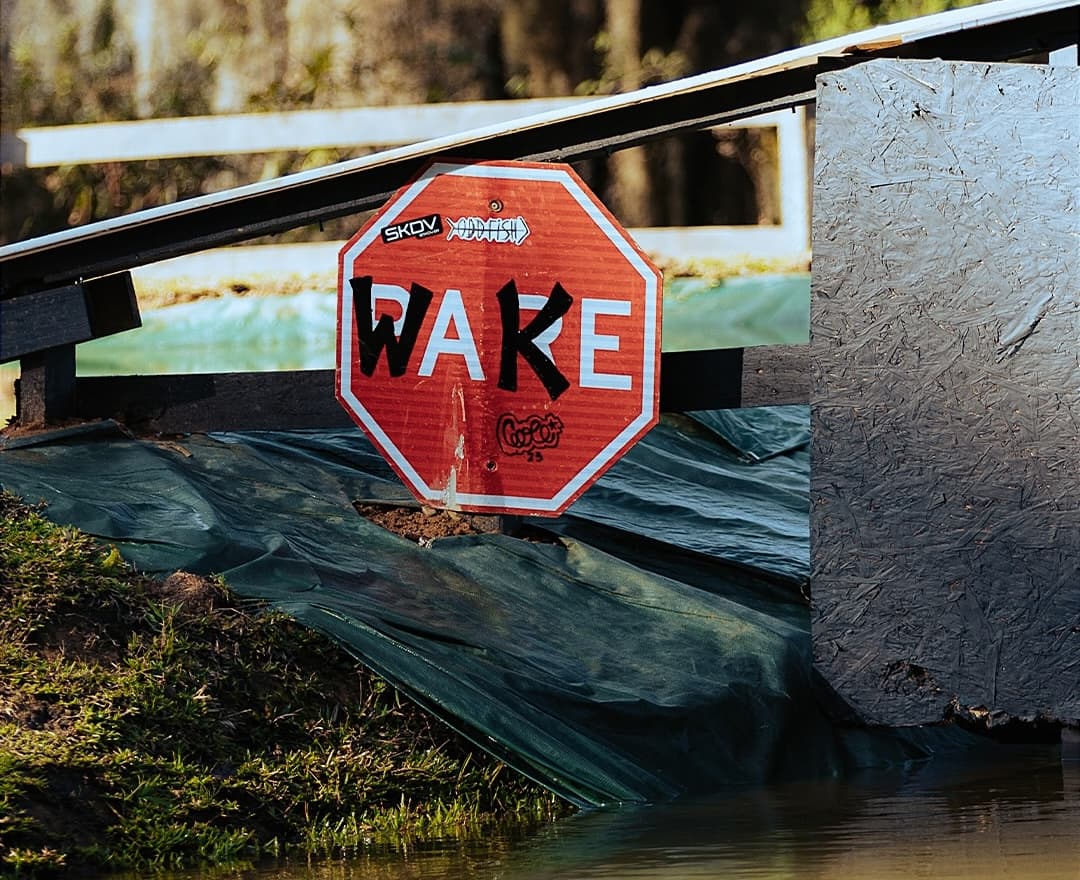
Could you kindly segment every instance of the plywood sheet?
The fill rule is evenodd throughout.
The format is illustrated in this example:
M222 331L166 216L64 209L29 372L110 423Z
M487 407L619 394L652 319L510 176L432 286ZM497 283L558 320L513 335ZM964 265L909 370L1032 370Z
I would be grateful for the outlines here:
M1029 65L880 60L818 77L811 325L812 475L811 550L815 663L833 686L866 720L894 724L932 723L956 710L979 718L1080 718L1080 111L1080 69Z

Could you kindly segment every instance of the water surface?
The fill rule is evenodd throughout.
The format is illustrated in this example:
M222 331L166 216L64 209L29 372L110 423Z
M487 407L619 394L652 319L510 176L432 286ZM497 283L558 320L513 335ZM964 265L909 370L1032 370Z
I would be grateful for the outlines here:
M328 369L334 366L336 347L336 293L324 291L308 291L280 296L234 296L205 299L145 312L141 328L78 346L78 373L85 375L203 372L290 369ZM774 275L732 279L722 283L692 278L676 278L665 285L663 320L663 349L670 351L808 342L809 330L809 275Z
M909 768L863 775L853 779L783 785L643 808L580 814L520 838L496 834L485 840L370 853L358 858L314 864L275 865L231 874L261 880L550 880L650 880L814 878L904 878L1012 878L1016 880L1076 880L1080 875L1080 761L1062 762L1057 747L1011 747L993 761L958 765L932 761Z

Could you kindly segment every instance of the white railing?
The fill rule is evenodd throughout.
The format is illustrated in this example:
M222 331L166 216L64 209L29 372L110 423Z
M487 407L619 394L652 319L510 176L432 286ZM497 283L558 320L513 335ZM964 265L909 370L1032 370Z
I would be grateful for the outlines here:
M0 137L0 163L10 167L39 167L201 156L362 147L382 149L450 135L568 106L581 98L551 98L514 101L493 101L327 110L314 110L146 120L20 129ZM652 228L631 231L641 246L652 253L675 259L736 255L768 257L794 257L808 252L810 211L804 110L771 112L724 126L738 128L773 127L777 130L781 221L780 225Z

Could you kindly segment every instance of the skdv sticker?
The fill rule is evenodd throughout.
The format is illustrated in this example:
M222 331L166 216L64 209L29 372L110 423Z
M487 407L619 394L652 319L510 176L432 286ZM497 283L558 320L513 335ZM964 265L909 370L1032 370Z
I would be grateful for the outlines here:
M410 238L416 238L420 239L441 234L443 230L441 218L439 214L431 214L425 216L390 224L381 230L382 240L387 244Z

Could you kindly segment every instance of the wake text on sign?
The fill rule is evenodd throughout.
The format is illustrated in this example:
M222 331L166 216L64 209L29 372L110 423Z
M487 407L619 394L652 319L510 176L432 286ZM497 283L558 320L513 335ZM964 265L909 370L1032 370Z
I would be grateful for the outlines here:
M539 379L553 401L572 384L555 364L550 347L562 330L562 320L576 300L557 282L548 297L535 294L520 294L512 278L497 292L501 323L501 340L497 388L515 392L518 387L518 356L522 357ZM404 376L434 295L432 291L414 282L408 291L398 285L374 284L372 276L351 277L355 326L360 346L360 371L367 376L373 376L380 354L385 350L390 377ZM418 376L432 376L439 356L452 355L463 357L471 380L486 381L460 290L449 287L444 293L418 371ZM582 298L579 304L581 328L578 387L612 390L632 390L631 375L596 372L595 358L597 351L619 351L620 336L596 333L596 319L602 315L629 317L632 303L625 300ZM404 316L397 321L385 313L375 319L375 299L397 301ZM520 323L522 309L539 311L523 328ZM451 323L456 327L457 338L448 335Z

